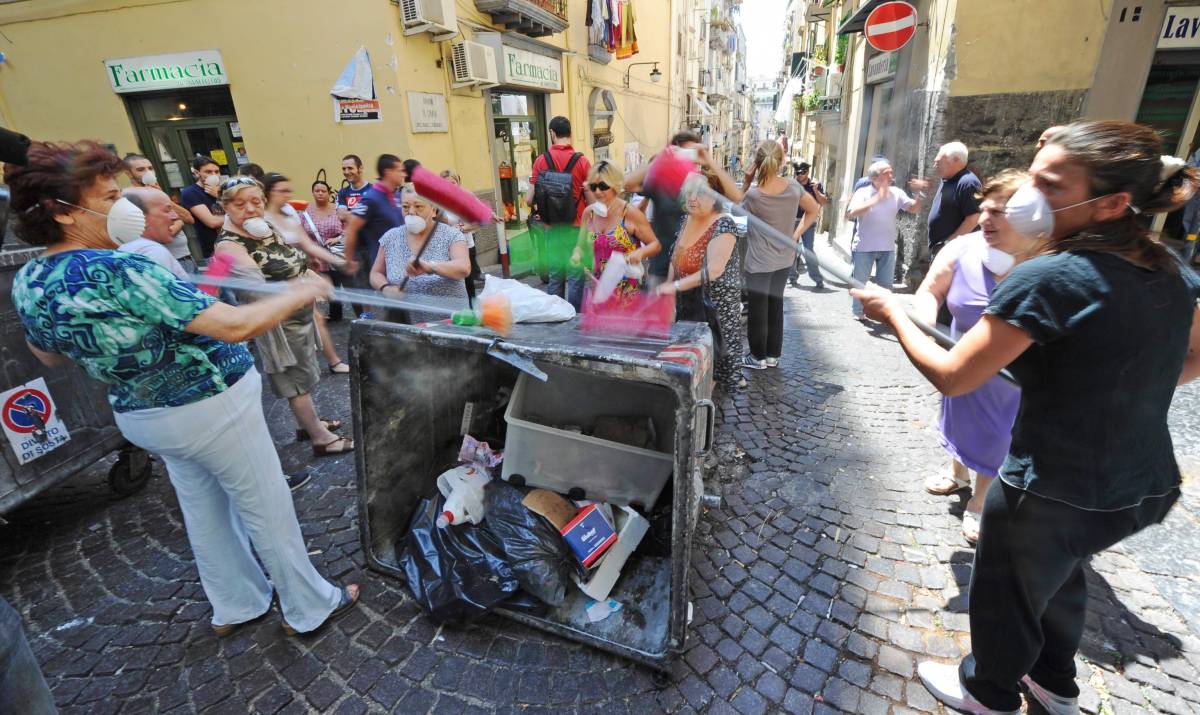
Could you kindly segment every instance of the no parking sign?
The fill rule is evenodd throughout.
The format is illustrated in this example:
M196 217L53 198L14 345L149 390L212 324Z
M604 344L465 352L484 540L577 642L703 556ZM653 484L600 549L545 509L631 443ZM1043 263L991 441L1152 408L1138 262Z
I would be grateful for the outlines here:
M43 377L0 394L0 422L19 463L23 465L42 456L69 441L70 437L68 430L59 417L57 409Z

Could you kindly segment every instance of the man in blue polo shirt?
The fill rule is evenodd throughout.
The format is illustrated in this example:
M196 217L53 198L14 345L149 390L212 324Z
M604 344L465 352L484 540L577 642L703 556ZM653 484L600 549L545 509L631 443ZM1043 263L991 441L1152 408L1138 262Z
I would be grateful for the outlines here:
M406 183L406 174L401 160L396 155L384 154L377 161L378 180L367 189L351 211L345 234L345 257L356 264L355 286L363 288L369 287L368 276L379 249L379 239L390 229L403 224L403 217L396 192Z
M980 216L980 200L981 183L978 177L968 169L968 149L963 143L955 141L942 146L935 157L934 166L942 181L931 207L928 220L928 235L930 254L935 255L948 242L976 230Z
M358 203L365 192L369 188L369 184L363 175L363 166L361 158L354 154L348 154L343 159L341 165L342 173L346 183L337 193L336 206L338 214L344 225L348 223L350 216L350 212Z

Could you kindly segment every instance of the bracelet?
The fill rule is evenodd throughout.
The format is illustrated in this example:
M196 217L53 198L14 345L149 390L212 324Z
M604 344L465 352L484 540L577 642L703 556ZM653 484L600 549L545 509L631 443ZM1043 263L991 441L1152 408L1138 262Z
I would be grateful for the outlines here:
M679 292L681 287L680 284L680 280L676 278L673 283L674 288L677 293Z

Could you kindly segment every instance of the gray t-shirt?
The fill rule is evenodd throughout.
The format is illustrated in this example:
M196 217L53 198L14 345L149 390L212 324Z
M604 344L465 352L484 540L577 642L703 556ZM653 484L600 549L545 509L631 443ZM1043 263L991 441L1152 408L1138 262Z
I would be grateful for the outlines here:
M795 228L795 219L804 188L797 182L789 177L785 191L773 195L764 193L757 188L752 188L746 194L741 206L751 214L786 235L791 236ZM797 252L770 238L751 221L748 227L747 249L745 259L745 271L749 273L763 273L777 271L792 266L796 259Z

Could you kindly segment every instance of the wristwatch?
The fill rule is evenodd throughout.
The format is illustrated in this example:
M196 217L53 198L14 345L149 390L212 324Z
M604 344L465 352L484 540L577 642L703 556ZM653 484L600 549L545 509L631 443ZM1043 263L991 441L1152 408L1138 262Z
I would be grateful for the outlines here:
M673 286L676 293L680 292L681 287L680 285L680 281L681 280L677 279L673 281Z

